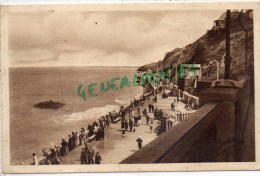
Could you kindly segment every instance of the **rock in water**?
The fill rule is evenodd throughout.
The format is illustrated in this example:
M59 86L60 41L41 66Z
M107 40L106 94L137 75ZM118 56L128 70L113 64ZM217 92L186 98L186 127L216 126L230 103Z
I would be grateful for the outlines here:
M34 105L35 108L46 109L50 109L55 110L60 108L65 105L65 103L57 102L50 100L51 101L41 102L39 103Z

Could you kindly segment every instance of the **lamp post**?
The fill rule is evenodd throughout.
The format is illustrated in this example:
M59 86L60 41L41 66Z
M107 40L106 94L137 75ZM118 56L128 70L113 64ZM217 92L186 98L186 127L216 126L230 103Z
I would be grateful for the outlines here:
M209 62L211 63L210 64L216 63L217 69L217 80L219 80L219 62L217 60L213 60Z
M169 76L169 84L171 80L171 67L169 65L169 74L168 72Z
M177 74L177 64L174 63L173 65L175 68L175 79L174 77L175 81L174 79L175 85L177 85L178 74L177 76L178 72Z
M231 62L230 47L230 32L231 18L231 14L230 10L227 10L226 15L226 48L225 63L225 70L224 79L230 79L230 70Z

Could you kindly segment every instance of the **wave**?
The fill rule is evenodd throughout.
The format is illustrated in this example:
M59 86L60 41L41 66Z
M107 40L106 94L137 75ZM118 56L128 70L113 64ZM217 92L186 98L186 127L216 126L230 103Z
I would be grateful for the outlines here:
M129 105L130 101L131 100L127 100L115 99L115 102L121 105Z
M115 111L113 110L118 111L120 108L120 106L125 106L125 107L129 105L131 100L132 102L133 100L133 98L127 98L123 97L125 98L119 99L121 98L113 100L119 105L107 105L102 107L98 107L92 108L86 111L82 112L76 112L71 114L65 115L65 122L68 123L83 120L91 120L96 119L109 113L110 112ZM136 94L138 95L134 96L135 99L139 99L142 94Z
M141 93L138 94L133 98L137 99L141 98L143 94Z
M120 107L119 105L105 105L107 106L99 107L92 108L86 111L82 112L78 112L67 115L65 115L65 122L69 123L81 120L87 120L96 119L109 113L110 112L115 111L113 110L117 111L121 108Z
M132 100L133 102L134 97L135 99L139 99L142 95L141 92L140 94L138 94L135 96L131 98L126 98L128 99L124 98L120 99L115 99L115 102L121 105L125 106L129 105Z

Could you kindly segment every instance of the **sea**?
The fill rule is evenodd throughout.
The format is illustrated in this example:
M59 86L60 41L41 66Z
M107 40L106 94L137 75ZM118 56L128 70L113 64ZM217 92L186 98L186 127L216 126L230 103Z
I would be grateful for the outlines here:
M12 165L27 163L32 160L32 153L36 153L38 157L42 155L42 149L53 147L60 144L62 138L68 139L68 135L75 131L79 132L82 127L86 128L92 121L107 113L119 109L120 105L127 106L132 99L139 97L143 92L143 87L126 86L121 89L115 90L109 90L105 92L100 92L100 84L109 81L113 78L121 78L126 76L131 82L134 74L137 68L133 67L32 67L28 68L14 67L9 69L10 123L10 140L11 162ZM33 106L41 102L52 101L64 103L64 106L56 110L50 109L40 109ZM93 92L98 96L90 96L88 92L88 86L92 83L97 83ZM82 89L86 94L86 102L78 94L78 87L81 83L83 85ZM120 80L115 81L119 88Z

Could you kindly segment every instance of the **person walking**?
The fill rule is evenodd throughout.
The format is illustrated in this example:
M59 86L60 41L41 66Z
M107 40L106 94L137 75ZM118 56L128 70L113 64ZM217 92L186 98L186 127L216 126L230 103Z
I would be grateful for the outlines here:
M132 132L133 126L134 124L132 119L130 117L129 122L130 132Z
M152 123L148 126L150 126L150 133L152 133L153 129L153 123Z
M91 154L89 149L86 149L86 164L92 164L91 161Z
M101 159L102 161L101 155L100 157L99 152L97 152L95 158L95 164L101 164Z
M67 156L68 152L68 142L64 139L62 139L61 146L61 152L60 150L61 156Z
M72 140L71 138L72 147L72 149L73 151L76 147L76 137L75 132L72 132L71 136Z
M157 102L157 96L155 94L154 99L154 101Z
M81 140L82 144L84 144L86 140L87 136L87 134L84 128L82 128L81 132L80 136L81 134Z
M143 113L143 114L145 117L148 116L146 108L144 108Z
M146 124L149 125L150 118L147 114L146 119Z
M174 111L175 107L174 102L172 102L171 105L171 110Z
M95 153L93 149L92 150L92 146L89 150L88 157L89 155L89 164L94 164L94 159L93 156L94 158L94 153Z
M110 119L108 113L105 118L107 128L108 127L110 126Z
M33 158L33 162L32 165L39 165L38 159L35 153L32 154Z
M110 121L113 125L114 124L114 120L111 112L109 112L109 115Z
M142 147L142 139L140 135L139 138L136 140L138 144L138 148L141 149Z
M130 103L130 108L134 108L134 104L132 100Z
M154 112L154 105L151 104L151 112Z
M138 114L140 114L140 106L138 106L137 111Z
M80 157L81 164L87 164L87 158L86 160L87 155L86 157L86 152L85 148L82 148L81 154Z
M122 115L121 113L122 117L122 120L125 120L126 112L125 110L122 110Z
M138 114L137 122L137 126L140 126L141 124L141 116L142 115Z
M161 122L159 121L158 120L157 132L157 136L159 136L162 132Z
M79 144L79 137L76 131L75 134L75 143L76 149Z
M153 124L154 120L154 118L151 118L150 123L151 124Z
M73 143L71 135L69 135L68 144L68 149L69 151L73 150L73 144L71 143Z
M147 113L146 108L143 110L143 114L146 118L146 124L148 125L150 118Z
M135 115L134 118L134 126L137 126L138 116L139 115Z
M85 128L81 128L81 131L79 135L79 145L82 145L83 141L83 136L84 138L83 133L83 129Z
M122 121L121 124L121 130L124 130L125 126L125 121Z
M50 151L51 149L51 153L49 157L50 157L50 161L52 165L59 165L60 163L58 160L56 150L55 152L55 148L51 148Z
M132 115L132 111L133 112L132 108L130 108L128 109L129 117L129 119Z
M158 118L158 108L156 107L154 111L154 117L156 121Z
M55 146L55 150L57 158L61 161L62 161L61 154L60 150L61 152L61 150L60 146Z
M127 120L125 120L125 131L128 131L128 127L129 125Z
M161 108L158 112L158 117L160 121L162 119L164 114L163 113L162 109Z
M151 106L153 105L149 104L148 106L149 112L150 114L152 111L152 107Z

